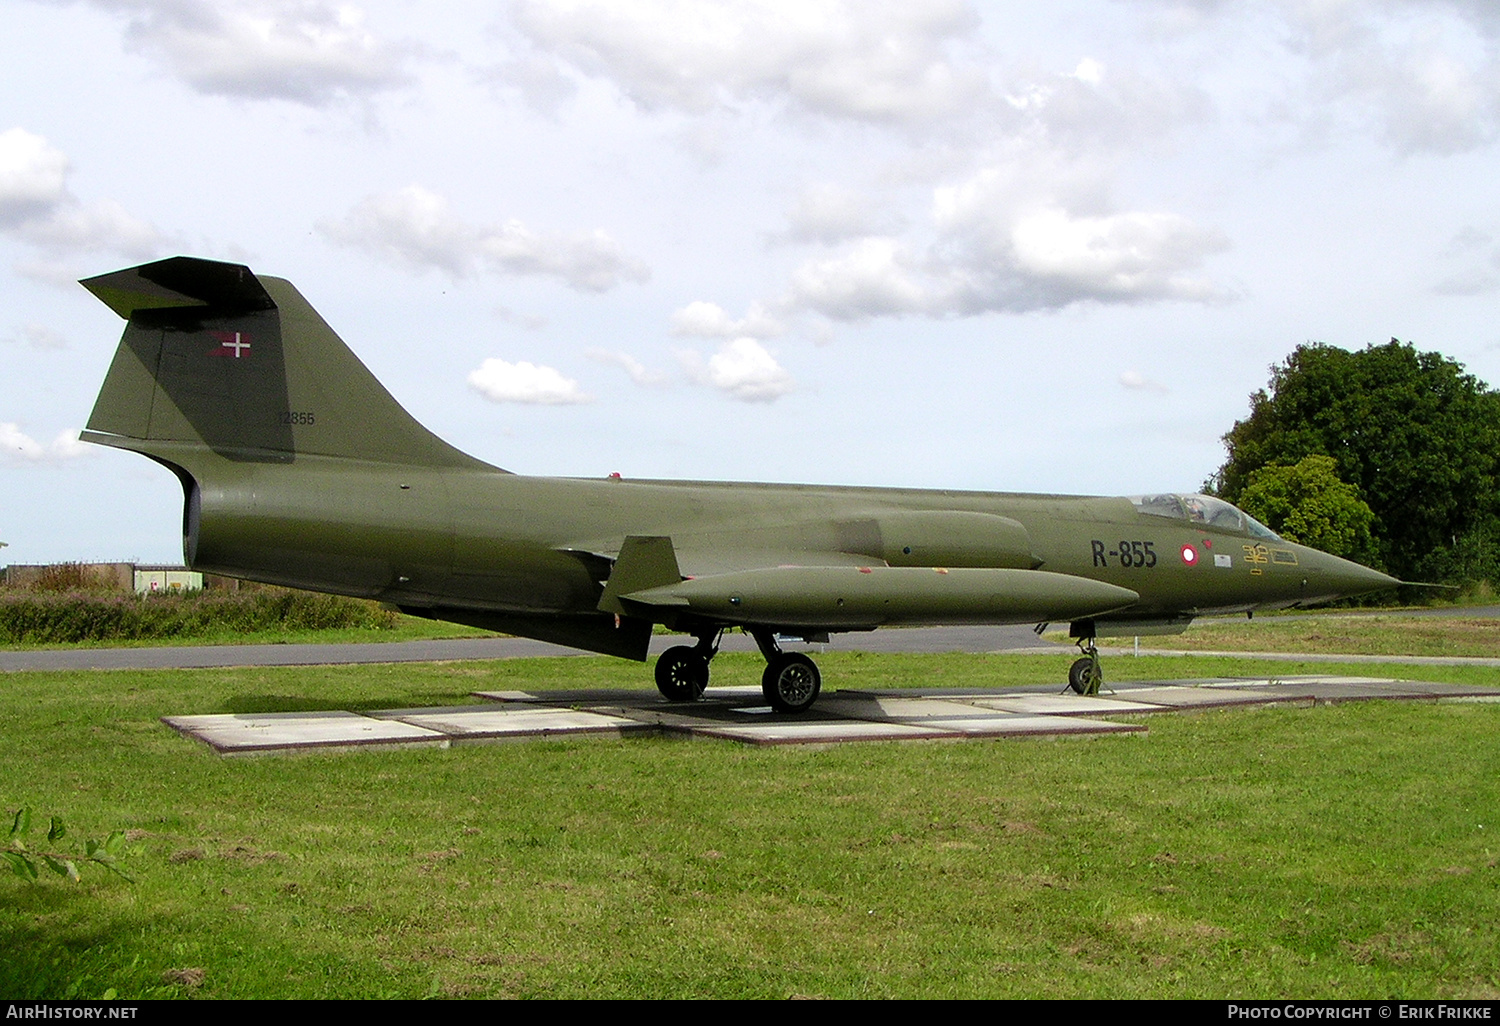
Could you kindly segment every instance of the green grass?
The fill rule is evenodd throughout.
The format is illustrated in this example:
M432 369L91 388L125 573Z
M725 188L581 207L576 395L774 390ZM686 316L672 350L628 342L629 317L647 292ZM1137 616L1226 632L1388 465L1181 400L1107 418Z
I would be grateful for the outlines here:
M1375 702L1150 717L1148 736L1069 740L888 743L761 749L716 742L655 739L544 741L453 748L224 759L158 723L162 714L459 704L474 688L650 687L646 667L582 657L400 666L1 674L0 799L64 815L79 837L128 828L132 884L85 870L85 883L0 881L0 994L14 998L97 996L112 987L123 997L632 996L647 997L1314 996L1500 996L1500 743L1500 705ZM1059 679L1070 657L829 654L820 658L827 686L986 685ZM1110 658L1110 679L1267 673L1254 659ZM759 659L725 652L714 665L721 683L754 683ZM1493 670L1423 668L1423 678L1493 684ZM1325 664L1276 664L1274 673L1371 671Z
M1291 618L1217 619L1195 622L1184 634L1142 638L1142 649L1212 650L1341 654L1444 656L1500 658L1500 620L1479 618L1387 615L1329 615Z

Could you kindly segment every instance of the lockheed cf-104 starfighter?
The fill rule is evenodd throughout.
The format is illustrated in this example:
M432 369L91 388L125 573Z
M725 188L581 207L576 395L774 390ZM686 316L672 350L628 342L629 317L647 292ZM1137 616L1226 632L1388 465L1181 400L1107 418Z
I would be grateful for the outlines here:
M1075 691L1095 692L1100 680L1096 637L1178 631L1196 616L1310 605L1398 584L1383 573L1283 539L1229 503L1205 495L1161 494L1117 498L882 488L520 476L482 462L440 440L407 413L290 283L232 264L179 256L84 280L82 284L128 322L82 439L140 453L173 471L184 489L183 546L188 567L231 577L382 601L410 613L643 661L656 623L691 636L697 643L670 648L656 661L655 682L668 700L691 701L702 695L723 631L738 627L753 636L767 661L762 680L766 700L782 713L807 710L820 692L820 671L806 654L782 650L781 639L827 640L830 634L899 625L1068 623L1082 653L1068 674Z

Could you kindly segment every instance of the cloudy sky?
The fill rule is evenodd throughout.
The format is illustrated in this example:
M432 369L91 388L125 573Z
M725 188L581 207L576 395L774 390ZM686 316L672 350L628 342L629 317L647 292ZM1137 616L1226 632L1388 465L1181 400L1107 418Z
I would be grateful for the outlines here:
M1099 494L1196 489L1224 458L1220 440L1277 361L1308 339L1354 349L1395 336L1462 361L1483 380L1500 385L1500 7L1491 0L1067 0L1046 4L852 1L327 3L322 0L0 0L0 542L0 563L79 559L178 560L180 488L145 458L77 443L120 332L120 321L74 280L179 252L234 261L293 281L414 416L466 451L518 473L824 482Z

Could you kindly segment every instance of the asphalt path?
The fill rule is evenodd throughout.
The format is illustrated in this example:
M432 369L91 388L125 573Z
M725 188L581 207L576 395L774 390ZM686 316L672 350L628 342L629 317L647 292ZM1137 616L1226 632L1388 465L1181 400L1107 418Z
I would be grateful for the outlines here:
M12 651L0 651L0 672L118 669L175 669L261 666L346 665L586 655L577 650L538 641L516 638L482 638L376 643L318 644L265 644ZM1029 625L1010 626L909 628L838 634L826 645L788 644L787 648L809 651L862 651L880 653L942 653L946 652L1068 654L1072 649L1041 641ZM1326 661L1406 663L1420 665L1500 665L1500 659L1451 657L1345 656L1275 653L1162 651L1162 639L1152 637L1152 654L1241 656L1285 660L1318 659ZM1405 611L1401 615L1500 618L1500 606L1441 608ZM720 647L725 651L756 651L752 638L739 633L726 633ZM689 640L678 636L656 636L650 647L653 655ZM1129 651L1128 647L1101 647L1107 655ZM1372 610L1355 615L1391 615L1389 611Z
M153 669L399 663L585 655L578 650L522 638L481 638L377 643L315 644L266 644L13 651L0 651L0 671L110 669ZM1047 653L1066 652L1065 648L1040 641L1029 625L1000 627L954 627L897 629L836 635L829 645L788 644L787 648L811 651L926 652L982 652L1034 650ZM725 651L757 651L753 639L740 633L726 633L720 648ZM691 643L691 639L675 636L655 636L651 645L653 656L676 644Z

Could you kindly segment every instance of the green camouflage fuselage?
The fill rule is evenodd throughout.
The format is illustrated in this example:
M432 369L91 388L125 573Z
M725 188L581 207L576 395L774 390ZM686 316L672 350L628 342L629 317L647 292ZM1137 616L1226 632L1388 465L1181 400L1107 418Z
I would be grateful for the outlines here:
M1188 509L1202 497L1156 497L1158 508L1131 499L826 486L536 478L509 474L458 452L411 419L289 283L230 265L176 258L89 280L84 284L130 320L84 438L143 453L173 469L184 485L184 555L194 568L257 581L376 599L416 612L641 659L652 622L691 630L738 624L808 634L900 624L1077 621L1136 630L1201 614L1314 603L1395 583L1383 574L1247 527L1254 521L1194 522Z

